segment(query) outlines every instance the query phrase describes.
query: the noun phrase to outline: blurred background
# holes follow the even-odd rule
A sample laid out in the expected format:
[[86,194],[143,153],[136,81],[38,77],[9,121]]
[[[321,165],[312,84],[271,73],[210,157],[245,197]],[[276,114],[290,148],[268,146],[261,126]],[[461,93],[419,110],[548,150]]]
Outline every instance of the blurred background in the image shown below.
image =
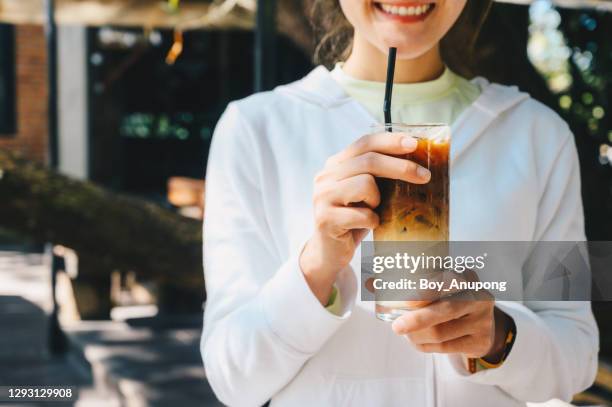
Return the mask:
[[[205,379],[198,348],[205,294],[201,254],[206,162],[214,125],[229,101],[300,78],[313,68],[314,35],[308,21],[310,0],[0,0],[0,385],[71,385],[79,388],[78,400],[69,405],[96,406],[219,405]],[[458,72],[468,77],[482,75],[494,81],[516,85],[558,112],[573,128],[580,155],[588,239],[612,241],[612,0],[511,0],[495,3],[477,46],[478,53]],[[601,331],[601,359],[597,383],[573,402],[584,405],[612,405],[612,308],[605,303],[593,304]]]

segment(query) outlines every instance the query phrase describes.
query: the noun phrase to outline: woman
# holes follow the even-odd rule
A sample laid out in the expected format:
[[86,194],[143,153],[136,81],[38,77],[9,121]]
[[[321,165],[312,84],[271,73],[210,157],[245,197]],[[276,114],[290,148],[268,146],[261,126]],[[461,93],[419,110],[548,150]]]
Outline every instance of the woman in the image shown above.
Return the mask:
[[[367,135],[372,125],[382,122],[382,103],[387,49],[392,46],[398,49],[393,102],[393,120],[408,123],[441,122],[452,123],[451,240],[502,241],[585,240],[576,148],[568,127],[555,113],[515,89],[492,84],[481,78],[468,82],[444,66],[456,58],[470,58],[456,49],[473,41],[490,3],[461,0],[316,0],[315,8],[323,18],[323,40],[317,51],[340,62],[331,72],[320,66],[300,81],[230,104],[216,129],[208,166],[205,226],[205,268],[208,297],[201,348],[209,382],[221,401],[231,405],[261,405],[271,398],[273,406],[320,405],[341,406],[475,406],[514,406],[556,398],[567,400],[593,382],[597,361],[598,333],[588,302],[436,302],[387,324],[374,318],[373,303],[358,300],[359,241],[379,223],[375,210],[380,198],[374,177],[398,179],[413,183],[427,183],[429,171],[397,156],[414,150],[415,140],[399,133]],[[520,276],[524,258],[508,262],[508,272]],[[472,373],[463,362],[467,358],[478,358],[478,370]]]

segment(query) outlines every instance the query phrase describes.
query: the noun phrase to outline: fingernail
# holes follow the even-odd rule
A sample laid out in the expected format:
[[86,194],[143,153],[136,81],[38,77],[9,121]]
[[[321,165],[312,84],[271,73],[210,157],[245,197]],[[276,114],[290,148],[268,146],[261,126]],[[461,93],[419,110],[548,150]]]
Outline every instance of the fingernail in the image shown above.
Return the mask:
[[392,327],[393,331],[397,334],[401,334],[406,330],[407,326],[404,320],[400,318],[398,319],[397,319],[392,323]]
[[409,149],[415,149],[417,146],[417,140],[414,138],[410,136],[404,136],[401,141],[401,144],[404,148]]
[[428,169],[419,166],[417,169],[417,174],[420,178],[424,179],[428,179],[431,177],[431,173]]

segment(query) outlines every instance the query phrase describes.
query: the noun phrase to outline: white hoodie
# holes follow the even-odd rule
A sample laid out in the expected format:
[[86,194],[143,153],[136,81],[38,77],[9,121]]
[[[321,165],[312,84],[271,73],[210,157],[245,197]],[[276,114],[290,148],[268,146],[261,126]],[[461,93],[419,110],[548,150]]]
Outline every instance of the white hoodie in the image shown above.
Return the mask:
[[[513,406],[556,398],[568,400],[593,382],[597,365],[598,331],[588,302],[517,302],[497,304],[516,321],[517,337],[510,355],[500,368],[468,374],[459,355],[426,354],[418,352],[403,338],[394,334],[389,324],[375,319],[373,303],[359,301],[359,252],[337,280],[344,308],[340,317],[325,310],[311,292],[299,268],[297,257],[313,230],[312,199],[313,178],[323,167],[326,159],[366,133],[376,121],[360,104],[347,96],[325,68],[319,67],[300,81],[230,104],[215,130],[208,166],[204,234],[207,299],[201,349],[208,379],[219,400],[230,405],[257,406],[272,398],[271,406]],[[584,240],[578,161],[572,133],[555,113],[516,89],[492,84],[480,78],[473,81],[482,89],[481,97],[456,120],[452,128],[451,239],[491,241]],[[508,263],[508,273],[521,273],[522,259]]]

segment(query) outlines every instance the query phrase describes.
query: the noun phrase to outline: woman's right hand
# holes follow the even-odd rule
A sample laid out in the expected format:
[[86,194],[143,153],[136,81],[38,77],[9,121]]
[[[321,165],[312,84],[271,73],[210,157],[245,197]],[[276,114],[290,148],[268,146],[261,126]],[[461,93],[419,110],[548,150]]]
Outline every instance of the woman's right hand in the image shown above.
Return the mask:
[[379,219],[374,210],[380,203],[380,194],[374,177],[403,180],[407,182],[419,184],[427,183],[431,176],[428,170],[406,159],[394,157],[413,152],[417,145],[416,139],[403,133],[380,133],[363,136],[344,150],[328,159],[324,168],[315,178],[313,200],[315,223],[315,231],[303,249],[299,261],[301,269],[312,291],[323,306],[327,304],[338,272],[350,263],[357,246],[370,230],[378,227]]

